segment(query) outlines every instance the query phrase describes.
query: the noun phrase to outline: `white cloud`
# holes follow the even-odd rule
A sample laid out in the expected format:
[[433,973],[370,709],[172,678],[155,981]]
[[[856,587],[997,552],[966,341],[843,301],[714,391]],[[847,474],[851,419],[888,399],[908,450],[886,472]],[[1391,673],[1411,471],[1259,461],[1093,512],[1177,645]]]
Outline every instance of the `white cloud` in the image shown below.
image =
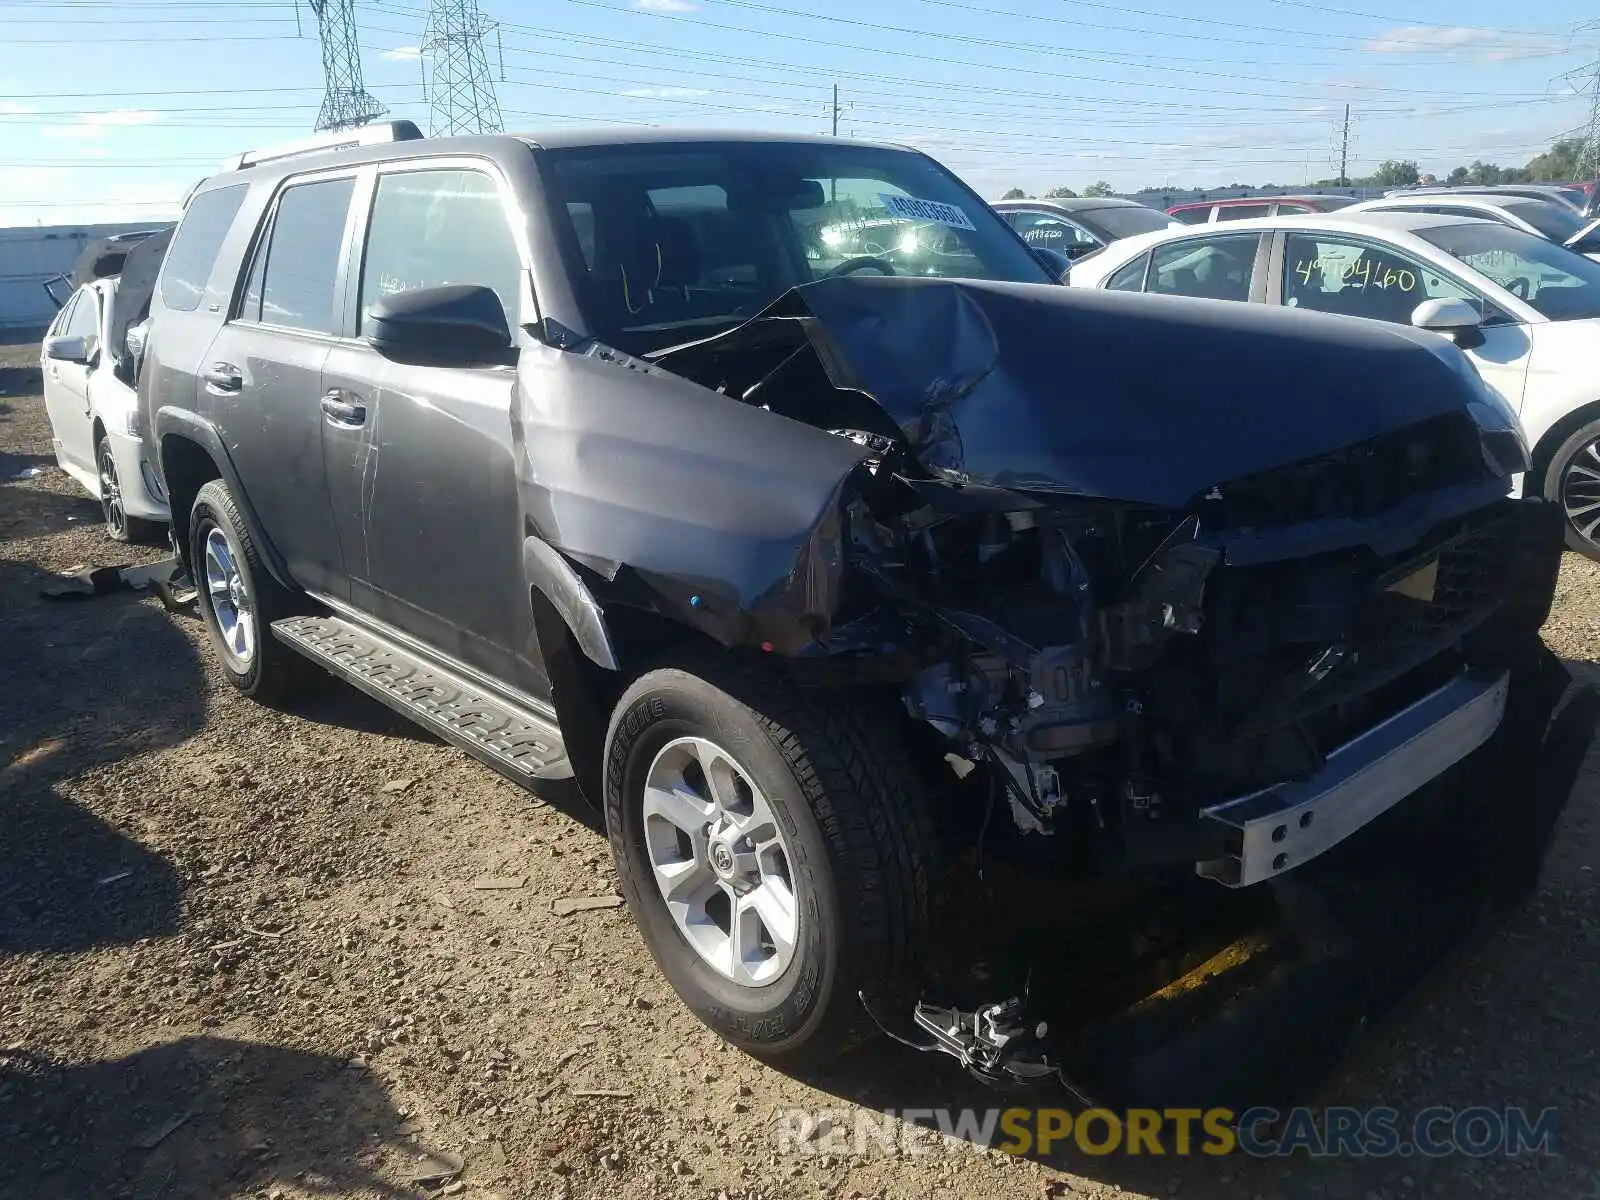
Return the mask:
[[77,121],[73,124],[49,127],[42,130],[43,136],[50,138],[92,140],[103,138],[114,128],[125,128],[154,124],[161,119],[160,113],[150,110],[120,109],[103,112],[87,112],[80,114]]
[[666,99],[690,98],[710,95],[710,90],[682,87],[645,87],[626,90],[620,94],[628,97]]
[[418,61],[421,57],[420,47],[412,45],[398,47],[382,52],[381,58],[392,61]]
[[1390,29],[1365,44],[1366,51],[1379,54],[1434,54],[1491,62],[1554,56],[1565,53],[1570,45],[1570,39],[1553,34],[1513,33],[1470,26],[1413,26]]
[[690,0],[634,0],[634,7],[641,10],[657,12],[687,12],[696,10],[698,6]]
[[97,114],[83,114],[84,123],[114,126],[135,126],[152,124],[160,121],[160,113],[150,110],[128,109],[121,109]]
[[38,110],[28,105],[6,101],[0,101],[0,115],[8,115],[17,116],[34,114]]

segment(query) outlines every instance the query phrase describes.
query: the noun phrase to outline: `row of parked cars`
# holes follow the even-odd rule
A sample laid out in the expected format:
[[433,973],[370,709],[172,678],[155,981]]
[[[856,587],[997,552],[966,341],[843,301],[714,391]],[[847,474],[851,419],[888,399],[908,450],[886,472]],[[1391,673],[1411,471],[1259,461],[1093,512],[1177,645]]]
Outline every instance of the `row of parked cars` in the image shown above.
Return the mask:
[[[1533,470],[1519,485],[1563,506],[1568,518],[1568,545],[1600,560],[1600,382],[1593,367],[1600,352],[1600,221],[1581,215],[1581,190],[1567,203],[1554,189],[1528,185],[1483,191],[1417,189],[1359,203],[1340,197],[1293,197],[1215,202],[1200,220],[1194,208],[1162,214],[1129,201],[1003,201],[994,207],[1029,241],[1061,248],[1072,261],[1071,286],[1248,302],[1407,324],[1439,332],[1461,347],[1487,384],[1516,411],[1533,453]],[[1143,231],[1110,237],[1102,220],[1091,234],[1076,206],[1112,204],[1140,215],[1122,217],[1123,227]]]
[[[1007,978],[991,1004],[954,1011],[935,994],[933,897],[948,864],[965,851],[1012,856],[1056,877],[1248,888],[1309,864],[1486,743],[1536,656],[1562,546],[1552,506],[1509,496],[1517,476],[1538,496],[1578,479],[1592,417],[1573,331],[1591,316],[1600,266],[1508,224],[1426,214],[1324,214],[1192,227],[1113,201],[1064,210],[1098,249],[1077,259],[1034,245],[940,164],[907,148],[846,140],[645,130],[430,139],[402,121],[246,156],[196,186],[148,291],[90,281],[57,320],[42,348],[61,464],[132,517],[130,480],[165,509],[227,681],[271,703],[332,672],[520,783],[572,778],[603,811],[622,889],[656,962],[689,1007],[730,1042],[779,1062],[818,1061],[886,1025],[996,1080],[1050,1078],[1062,1060]],[[95,381],[108,372],[123,390],[102,409]],[[111,473],[85,465],[109,441]]]

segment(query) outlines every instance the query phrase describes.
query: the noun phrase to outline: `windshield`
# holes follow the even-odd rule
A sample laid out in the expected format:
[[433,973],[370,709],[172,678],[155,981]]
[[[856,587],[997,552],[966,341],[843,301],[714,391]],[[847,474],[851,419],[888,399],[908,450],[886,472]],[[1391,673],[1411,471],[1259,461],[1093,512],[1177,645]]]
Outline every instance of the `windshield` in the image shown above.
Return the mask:
[[1586,222],[1578,213],[1555,202],[1529,199],[1503,205],[1507,211],[1530,225],[1546,237],[1558,242],[1564,242],[1578,232]]
[[1054,281],[1008,226],[943,168],[915,152],[860,146],[752,141],[615,145],[541,151],[552,181],[558,221],[565,217],[569,258],[590,332],[603,342],[638,355],[719,332],[749,319],[790,288],[833,274],[889,274],[1049,283]]
[[1109,240],[1116,240],[1171,227],[1179,223],[1169,215],[1141,205],[1118,205],[1081,210],[1076,215],[1086,224],[1093,225],[1106,234]]
[[1548,320],[1564,320],[1600,317],[1600,264],[1555,243],[1506,226],[1472,222],[1418,230],[1417,234],[1528,303]]

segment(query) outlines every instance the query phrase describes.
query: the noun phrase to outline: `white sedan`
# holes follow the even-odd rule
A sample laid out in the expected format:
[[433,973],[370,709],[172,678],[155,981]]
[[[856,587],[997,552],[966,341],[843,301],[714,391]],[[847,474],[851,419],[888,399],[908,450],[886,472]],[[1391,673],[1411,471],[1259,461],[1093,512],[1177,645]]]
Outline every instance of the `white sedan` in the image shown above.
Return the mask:
[[1354,215],[1365,212],[1393,211],[1480,218],[1495,221],[1556,242],[1600,261],[1600,222],[1584,217],[1569,206],[1553,201],[1514,195],[1464,195],[1400,194],[1360,203],[1342,210],[1340,215]]
[[127,351],[112,353],[113,340],[127,322],[118,320],[119,279],[111,276],[82,285],[57,315],[42,343],[40,360],[44,394],[57,464],[101,503],[108,536],[120,541],[149,539],[168,518],[168,509],[157,478],[142,453],[139,406]]
[[1483,378],[1518,414],[1534,458],[1523,491],[1562,503],[1568,518],[1568,546],[1600,561],[1600,264],[1547,240],[1501,224],[1449,215],[1345,210],[1338,213],[1275,217],[1153,233],[1117,242],[1072,267],[1070,285],[1287,306],[1424,327],[1449,337],[1466,352]]

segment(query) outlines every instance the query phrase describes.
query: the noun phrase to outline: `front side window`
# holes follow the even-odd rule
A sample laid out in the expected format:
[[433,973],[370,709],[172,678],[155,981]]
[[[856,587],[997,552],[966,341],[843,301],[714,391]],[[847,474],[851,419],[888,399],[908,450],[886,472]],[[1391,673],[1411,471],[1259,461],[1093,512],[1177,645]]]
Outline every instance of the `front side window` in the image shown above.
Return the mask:
[[1408,324],[1417,306],[1427,299],[1459,299],[1469,302],[1482,314],[1486,311],[1481,299],[1441,271],[1389,247],[1331,237],[1292,234],[1285,241],[1283,300],[1285,306]]
[[1030,246],[1051,250],[1076,259],[1100,246],[1100,242],[1082,228],[1058,214],[1031,210],[1027,211],[1012,211],[1002,214],[1006,220]]
[[63,331],[66,336],[77,337],[92,337],[99,333],[99,307],[97,295],[91,289],[84,289],[79,296]]
[[595,337],[630,353],[647,353],[737,326],[792,288],[830,275],[863,274],[1053,282],[997,215],[930,159],[913,152],[874,147],[768,141],[708,142],[655,145],[617,145],[539,151],[553,184],[552,214],[563,230],[587,325]]
[[1248,301],[1252,284],[1254,263],[1261,238],[1256,234],[1233,234],[1224,236],[1191,238],[1155,248],[1145,289],[1150,293],[1238,301]]
[[1183,224],[1192,225],[1204,224],[1209,222],[1212,210],[1210,206],[1183,208],[1168,214],[1173,218]]
[[480,171],[463,168],[388,172],[378,178],[368,230],[361,276],[360,321],[364,324],[367,308],[378,298],[400,292],[450,285],[472,284],[491,288],[499,298],[511,324],[519,318],[520,257],[494,180]]
[[161,267],[159,285],[162,302],[168,308],[181,311],[193,311],[198,308],[218,252],[246,194],[247,185],[236,184],[200,193],[192,198],[176,230]]
[[1477,223],[1461,223],[1419,231],[1419,236],[1519,298],[1549,320],[1600,318],[1600,264],[1550,241],[1510,227]]
[[1109,205],[1088,210],[1082,218],[1112,240],[1117,240],[1172,227],[1175,221],[1166,214],[1139,204]]
[[266,235],[258,246],[239,317],[281,327],[336,334],[340,324],[335,287],[340,267],[346,220],[355,181],[349,177],[292,185],[282,192]]

